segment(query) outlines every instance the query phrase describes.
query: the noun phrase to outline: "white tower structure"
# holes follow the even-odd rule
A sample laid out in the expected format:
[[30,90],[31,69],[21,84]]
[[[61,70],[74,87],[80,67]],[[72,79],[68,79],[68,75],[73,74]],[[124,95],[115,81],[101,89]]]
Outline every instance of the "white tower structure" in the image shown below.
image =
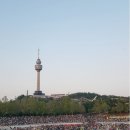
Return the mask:
[[37,88],[35,92],[34,93],[35,96],[41,96],[46,94],[42,93],[42,91],[40,89],[40,72],[42,69],[41,60],[39,58],[39,48],[38,50],[38,58],[36,62],[35,69],[37,72]]

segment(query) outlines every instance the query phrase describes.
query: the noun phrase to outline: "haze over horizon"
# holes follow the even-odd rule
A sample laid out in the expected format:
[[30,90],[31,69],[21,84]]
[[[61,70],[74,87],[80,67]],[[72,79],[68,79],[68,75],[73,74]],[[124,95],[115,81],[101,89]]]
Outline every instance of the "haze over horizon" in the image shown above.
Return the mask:
[[30,0],[26,1],[24,0],[20,1],[15,0],[11,1],[0,1],[0,36],[1,34],[0,43],[0,57],[1,61],[0,74],[0,100],[4,95],[9,98],[13,98],[23,94],[28,90],[30,95],[33,94],[36,89],[36,72],[34,66],[37,59],[37,49],[40,48],[40,58],[42,62],[43,68],[41,72],[41,90],[48,95],[56,93],[66,93],[64,94],[79,92],[92,92],[103,95],[129,96],[129,50],[128,46],[129,38],[129,0],[115,0],[97,0],[80,0],[67,0],[63,1],[57,0],[41,1]]

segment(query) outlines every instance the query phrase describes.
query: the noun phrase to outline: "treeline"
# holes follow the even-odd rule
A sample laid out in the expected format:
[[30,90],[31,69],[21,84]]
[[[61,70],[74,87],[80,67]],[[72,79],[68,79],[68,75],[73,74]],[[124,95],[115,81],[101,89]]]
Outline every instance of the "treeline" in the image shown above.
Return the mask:
[[76,102],[72,100],[68,97],[64,97],[58,100],[46,99],[38,99],[31,97],[30,97],[21,96],[16,99],[17,100],[5,102],[0,102],[0,116],[17,116],[28,115],[28,116],[32,115],[36,116],[37,115],[53,115],[68,114],[72,114],[81,113],[85,112],[83,105],[78,102]]
[[129,103],[127,103],[123,100],[120,99],[116,100],[118,99],[101,100],[97,99],[99,100],[96,100],[92,102],[88,102],[84,103],[84,105],[86,113],[129,113]]
[[[14,100],[11,100],[7,102],[4,102],[0,101],[0,116],[18,116],[29,115],[27,116],[36,115],[54,115],[69,114],[88,113],[129,113],[129,99],[124,97],[103,96],[102,96],[92,93],[78,93],[76,94],[70,95],[57,100],[51,99],[39,99],[22,95],[18,97]],[[85,100],[80,100],[83,98],[87,98],[91,99],[95,97],[96,96],[97,96],[96,100],[91,101]]]

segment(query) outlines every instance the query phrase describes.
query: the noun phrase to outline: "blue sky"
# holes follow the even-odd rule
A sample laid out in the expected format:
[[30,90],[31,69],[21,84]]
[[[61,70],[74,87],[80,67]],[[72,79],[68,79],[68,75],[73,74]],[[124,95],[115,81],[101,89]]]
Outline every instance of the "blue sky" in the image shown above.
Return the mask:
[[35,62],[37,58],[37,49],[40,48],[40,58],[42,62],[43,68],[41,72],[41,90],[48,95],[56,93],[61,93],[90,92],[94,92],[100,94],[113,95],[128,96],[129,83],[128,70],[128,57],[129,53],[128,48],[128,33],[129,23],[128,19],[129,13],[128,0],[55,0],[28,0],[16,1],[18,0],[6,1],[0,0],[0,57],[1,61],[0,74],[0,98],[6,95],[7,97],[12,98],[21,94],[26,94],[27,89],[31,95],[36,89],[36,73],[34,69]]

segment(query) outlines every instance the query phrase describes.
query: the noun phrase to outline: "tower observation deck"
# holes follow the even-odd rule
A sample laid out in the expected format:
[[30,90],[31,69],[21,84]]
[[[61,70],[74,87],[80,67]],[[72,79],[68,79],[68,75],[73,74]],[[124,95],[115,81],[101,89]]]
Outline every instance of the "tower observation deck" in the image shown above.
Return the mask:
[[39,58],[39,48],[38,50],[38,58],[36,62],[35,69],[37,72],[37,87],[35,92],[34,93],[35,98],[37,96],[42,96],[46,94],[42,93],[42,91],[40,89],[40,72],[42,69],[41,60]]

